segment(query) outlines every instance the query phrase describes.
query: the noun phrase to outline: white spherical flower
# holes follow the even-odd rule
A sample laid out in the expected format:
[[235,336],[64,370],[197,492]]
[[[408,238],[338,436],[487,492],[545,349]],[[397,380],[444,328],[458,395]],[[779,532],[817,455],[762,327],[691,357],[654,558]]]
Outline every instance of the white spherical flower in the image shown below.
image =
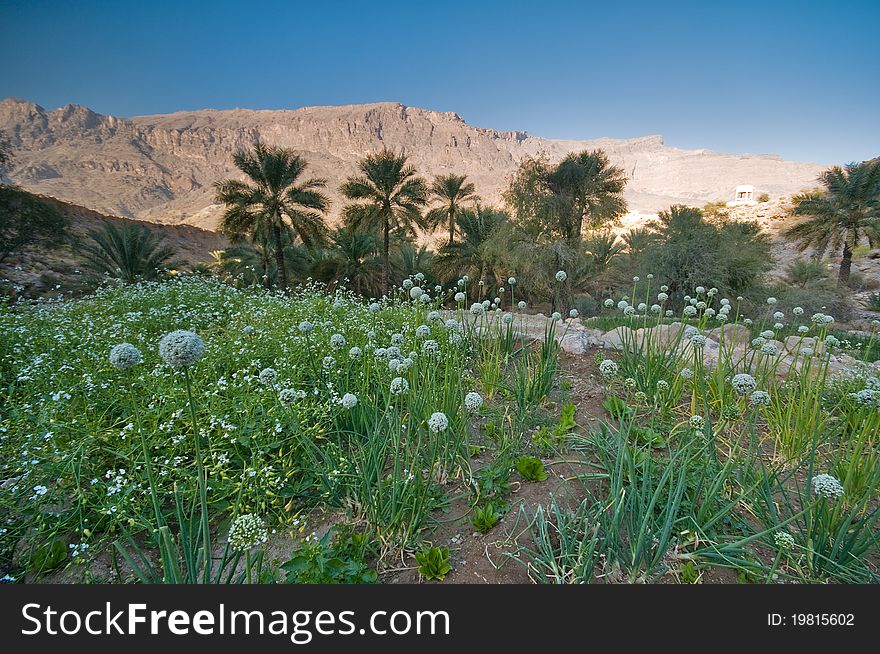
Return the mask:
[[579,315],[579,313],[577,309],[571,309],[569,312],[569,317],[573,319],[577,318]]
[[702,349],[705,345],[707,339],[704,335],[697,334],[690,339],[692,344],[693,348],[698,349]]
[[109,358],[111,365],[118,369],[125,370],[130,369],[142,362],[141,352],[134,346],[128,343],[121,343],[114,346],[109,353]]
[[422,352],[426,354],[431,355],[436,354],[439,350],[439,345],[437,341],[432,339],[428,339],[423,343],[422,348]]
[[809,328],[805,325],[800,325],[797,330],[799,334],[806,334],[809,332]]
[[349,351],[349,358],[352,360],[358,360],[362,358],[362,352],[361,348],[354,346]]
[[561,270],[556,273],[555,277],[556,281],[561,283],[562,282],[566,281],[567,277],[567,273],[565,271]]
[[271,368],[264,368],[259,374],[259,381],[263,384],[267,386],[273,386],[277,380],[277,373],[275,369]]
[[527,304],[526,302],[521,300],[522,301],[519,301],[517,305],[520,310],[524,310],[526,308]]
[[638,304],[638,311],[643,313],[644,312],[647,310],[647,304],[643,302]]
[[245,335],[251,335],[255,332],[255,328],[254,327],[250,325],[246,325],[242,330]]
[[771,402],[769,394],[765,391],[754,391],[750,396],[750,404],[755,407],[765,406],[769,406]]
[[480,409],[483,404],[483,398],[479,393],[475,392],[470,392],[466,394],[464,401],[465,408],[472,413],[476,412]]
[[392,372],[397,372],[399,368],[400,364],[400,360],[396,359],[392,359],[388,361],[387,368]]
[[661,379],[657,381],[656,387],[658,392],[664,392],[669,390],[669,383],[666,381]]
[[559,321],[562,317],[560,313],[558,312],[553,312],[550,318],[554,321]]
[[307,334],[313,331],[314,326],[311,322],[305,321],[299,322],[298,328],[301,333]]
[[230,528],[228,539],[229,544],[232,550],[241,553],[247,552],[253,548],[267,542],[268,538],[268,533],[264,521],[256,515],[250,514],[244,514],[237,517],[233,522]]
[[334,367],[336,363],[335,357],[329,355],[324,357],[322,364],[325,369],[330,369]]
[[426,339],[430,334],[430,327],[424,324],[417,327],[416,332],[416,337],[420,339]]
[[614,361],[610,359],[605,359],[599,364],[599,368],[600,372],[603,376],[613,376],[617,374],[619,370],[618,364]]
[[346,345],[346,341],[345,337],[341,334],[336,333],[332,335],[330,339],[330,344],[332,348],[337,349],[342,349]]
[[507,281],[509,286],[514,286],[517,282],[517,280],[513,277],[509,277]]
[[408,357],[401,360],[398,367],[397,372],[400,374],[404,373],[411,368],[414,364],[414,359],[409,357]]
[[663,292],[659,293],[658,292],[657,298],[660,303],[668,301],[669,297],[667,293]]
[[624,315],[628,316],[632,317],[631,316],[635,315],[636,311],[634,307],[630,306],[627,306],[624,310]]
[[667,285],[661,285],[660,287],[660,291],[666,293],[664,292],[668,292],[669,288]]
[[775,323],[774,325],[774,329],[778,331],[784,328],[784,324],[782,323]]
[[849,395],[858,405],[869,408],[880,409],[880,390],[869,387],[854,393],[850,393]]
[[429,294],[423,292],[419,299],[423,304],[427,304],[431,302],[431,298]]
[[829,474],[821,474],[812,478],[811,483],[814,493],[829,500],[836,499],[844,495],[845,489],[837,478]]
[[702,286],[697,286],[695,290],[695,292],[699,295],[705,293],[705,288]]
[[512,323],[513,321],[513,315],[509,313],[505,313],[502,318],[503,322],[508,325]]
[[688,421],[690,426],[692,430],[698,431],[703,430],[705,422],[703,416],[699,415],[692,415]]
[[685,316],[688,317],[692,317],[696,315],[698,310],[694,307],[690,305],[687,306],[685,306],[683,311]]
[[773,317],[775,320],[779,321],[783,319],[784,317],[784,313],[780,311],[776,311],[778,312],[774,312]]
[[406,379],[401,377],[395,377],[392,381],[390,387],[390,392],[395,395],[399,395],[407,393],[409,389],[409,385]]
[[499,297],[495,297],[493,301],[494,306],[495,305],[499,305],[501,304],[501,300]]
[[425,277],[424,273],[420,272],[417,272],[415,276],[416,280],[420,282],[424,281]]
[[673,311],[671,310],[666,310],[664,315],[669,318],[673,316]]
[[447,416],[441,412],[434,412],[427,421],[428,426],[431,432],[436,433],[444,431],[448,428],[449,424]]
[[731,385],[738,394],[743,395],[753,392],[756,389],[757,383],[755,379],[752,375],[745,373],[738,373],[732,378]]
[[342,397],[341,402],[342,406],[347,409],[351,409],[355,407],[358,403],[358,399],[353,393],[347,393]]
[[707,294],[710,298],[718,294],[718,289],[713,287],[708,290]]
[[652,280],[654,277],[654,275],[650,273],[646,276],[648,280]]
[[299,396],[296,390],[289,388],[285,388],[280,391],[278,395],[279,402],[284,405],[288,406],[294,403]]
[[620,300],[617,304],[617,308],[622,311],[622,310],[626,309],[627,306],[629,306],[628,302],[625,300]]
[[814,352],[813,348],[808,347],[804,347],[800,349],[800,354],[803,356],[808,358],[813,356]]
[[482,314],[485,310],[482,303],[473,303],[470,308],[470,313],[476,316]]
[[749,318],[744,318],[743,321],[743,325],[747,326],[747,327],[752,325],[753,323],[753,321]]
[[706,317],[710,318],[714,317],[716,313],[714,309],[710,307],[711,308],[706,308],[705,312],[704,312]]
[[635,276],[632,278],[634,283],[638,283],[640,280],[641,279],[637,276]]
[[778,350],[775,344],[771,343],[765,343],[761,348],[762,354],[768,356],[775,356],[778,354]]
[[437,322],[441,320],[441,316],[439,311],[433,310],[427,314],[427,320],[430,322]]
[[720,300],[720,304],[723,306],[729,307],[730,305],[730,300],[726,298],[724,298]]
[[777,299],[774,297],[768,297],[766,301],[768,305],[772,306],[777,304]]
[[461,303],[465,302],[466,298],[466,295],[462,292],[457,292],[454,297],[455,302],[457,303]]
[[760,333],[761,338],[770,339],[774,338],[775,332],[771,330],[765,330]]
[[793,549],[796,543],[795,539],[788,531],[781,531],[774,534],[774,542],[779,550],[789,550]]
[[662,310],[660,305],[655,303],[650,308],[651,312],[654,313],[658,313]]
[[159,353],[162,359],[169,365],[176,368],[188,368],[198,361],[204,354],[205,346],[201,338],[195,333],[184,330],[176,330],[165,335],[159,342]]
[[381,311],[381,307],[378,303],[374,302],[369,305],[369,310],[374,313],[377,313]]
[[447,331],[455,332],[460,330],[460,325],[455,319],[450,319],[445,321],[444,325]]
[[413,282],[409,279],[405,279],[404,281],[403,279],[402,285],[404,289],[408,289],[412,287],[413,286]]
[[614,305],[614,300],[611,298],[607,298],[604,302],[604,306],[607,308],[612,308]]
[[420,299],[424,292],[419,286],[415,286],[410,289],[409,294],[412,299]]
[[708,304],[704,301],[700,301],[695,305],[698,310],[702,311],[706,309]]
[[767,339],[762,336],[759,336],[751,340],[751,344],[755,349],[759,349],[767,343]]

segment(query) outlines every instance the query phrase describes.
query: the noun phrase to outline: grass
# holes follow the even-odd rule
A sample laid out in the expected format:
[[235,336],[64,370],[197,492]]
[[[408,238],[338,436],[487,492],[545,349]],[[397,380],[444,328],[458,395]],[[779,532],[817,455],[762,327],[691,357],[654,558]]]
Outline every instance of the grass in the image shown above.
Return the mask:
[[[377,303],[310,285],[288,295],[231,287],[209,278],[181,277],[172,280],[104,288],[82,300],[21,305],[0,310],[0,476],[3,480],[0,571],[27,581],[66,567],[84,581],[251,583],[372,582],[417,553],[422,577],[439,580],[455,573],[455,554],[432,540],[448,506],[464,499],[463,525],[514,544],[508,552],[537,583],[700,581],[711,568],[728,568],[745,580],[877,582],[877,545],[880,540],[880,379],[868,364],[855,365],[845,376],[834,371],[821,347],[784,367],[758,345],[722,343],[714,360],[705,357],[700,337],[719,323],[712,312],[727,312],[713,295],[697,293],[704,305],[676,318],[648,310],[605,315],[591,324],[623,326],[625,349],[600,368],[607,418],[585,431],[577,422],[579,408],[560,381],[559,323],[549,318],[541,342],[528,343],[511,318],[491,305],[475,308],[471,319],[451,299],[457,289],[435,292],[428,302],[410,299],[416,276]],[[205,355],[186,368],[170,367],[157,350],[160,337],[178,328],[195,332],[205,344]],[[564,494],[545,504],[511,506],[522,485],[550,486],[554,461],[586,470],[564,480]],[[144,361],[129,370],[114,369],[107,356],[110,348],[125,341],[139,349]],[[799,320],[793,316],[775,337],[804,323],[808,336],[835,349],[827,319]],[[311,537],[312,526],[327,514],[337,515],[334,536]],[[833,493],[811,481],[821,473],[834,476],[842,491]],[[663,339],[655,328],[675,320],[688,326]],[[859,351],[866,360],[877,344],[870,336]],[[283,548],[281,561],[268,556],[270,540]],[[108,561],[109,573],[96,572],[98,561]],[[749,325],[758,335],[767,325]]]

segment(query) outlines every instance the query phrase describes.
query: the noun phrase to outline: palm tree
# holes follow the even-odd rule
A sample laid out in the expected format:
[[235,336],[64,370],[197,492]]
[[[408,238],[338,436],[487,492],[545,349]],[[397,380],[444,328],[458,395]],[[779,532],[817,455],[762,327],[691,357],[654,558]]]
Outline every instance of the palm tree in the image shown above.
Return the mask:
[[559,228],[565,238],[571,242],[580,242],[585,225],[596,230],[626,211],[627,205],[622,195],[627,179],[622,169],[611,165],[603,150],[571,153],[549,172],[546,182],[551,193],[556,215],[560,223]]
[[356,294],[372,294],[380,289],[384,279],[381,257],[379,255],[379,240],[375,233],[366,231],[357,230],[347,226],[341,226],[332,232],[330,238],[331,246],[317,255],[314,264],[313,273],[317,278],[328,283],[348,279],[352,289]]
[[252,152],[241,151],[232,156],[235,165],[251,181],[227,180],[216,183],[217,200],[227,206],[222,221],[220,230],[233,237],[249,236],[253,241],[258,235],[270,236],[276,264],[278,287],[287,289],[287,268],[285,258],[283,232],[290,231],[309,247],[324,240],[325,228],[322,214],[328,209],[329,201],[321,191],[326,185],[326,181],[316,177],[297,183],[308,165],[303,158],[290,150],[256,143]]
[[851,270],[853,251],[861,242],[866,241],[873,247],[880,245],[880,158],[868,161],[850,164],[845,167],[835,166],[823,172],[819,179],[824,188],[795,197],[793,213],[798,216],[807,216],[808,219],[787,230],[785,235],[799,242],[799,248],[802,252],[811,246],[819,257],[829,249],[842,252],[838,278],[838,287],[844,287],[848,284]]
[[451,279],[467,274],[475,281],[470,288],[476,288],[480,280],[486,281],[493,276],[492,264],[494,257],[487,247],[498,228],[508,220],[507,215],[491,207],[478,206],[473,209],[466,209],[461,212],[458,219],[461,237],[460,241],[447,244],[441,247],[436,257],[435,268],[437,272]]
[[171,265],[169,261],[176,251],[164,242],[164,236],[158,235],[144,226],[132,223],[117,225],[106,223],[101,231],[90,231],[91,242],[82,245],[88,267],[95,271],[130,283],[158,277],[161,267]]
[[407,164],[407,157],[385,149],[378,153],[369,155],[358,164],[362,175],[350,177],[340,189],[345,197],[356,202],[347,206],[344,211],[346,221],[351,227],[382,230],[383,237],[384,291],[390,290],[390,267],[389,263],[390,237],[392,231],[414,236],[416,227],[424,227],[421,209],[427,204],[427,186],[425,181],[416,175],[415,167]]
[[435,228],[445,223],[449,230],[449,245],[454,242],[456,222],[463,209],[463,203],[469,201],[477,201],[474,184],[466,181],[467,176],[450,174],[435,177],[430,189],[431,196],[442,205],[433,209],[426,216],[428,224]]

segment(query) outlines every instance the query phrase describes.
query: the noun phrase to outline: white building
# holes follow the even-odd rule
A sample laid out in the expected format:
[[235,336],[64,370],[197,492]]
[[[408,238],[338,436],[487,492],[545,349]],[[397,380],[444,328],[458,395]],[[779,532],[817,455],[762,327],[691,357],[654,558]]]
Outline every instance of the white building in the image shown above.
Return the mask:
[[735,196],[733,201],[727,203],[727,206],[749,206],[756,205],[757,201],[755,197],[755,190],[753,185],[737,185],[735,192]]

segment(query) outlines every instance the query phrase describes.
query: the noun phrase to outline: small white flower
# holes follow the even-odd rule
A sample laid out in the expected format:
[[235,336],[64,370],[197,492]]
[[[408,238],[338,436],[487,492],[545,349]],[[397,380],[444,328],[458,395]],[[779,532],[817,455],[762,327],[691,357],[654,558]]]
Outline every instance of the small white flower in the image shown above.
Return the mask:
[[735,391],[740,395],[744,395],[752,392],[756,389],[757,383],[755,379],[752,375],[745,373],[738,373],[732,379],[731,384]]
[[688,421],[691,428],[696,431],[699,431],[703,429],[705,424],[703,416],[699,415],[692,415]]
[[777,304],[777,299],[774,297],[768,297],[766,301],[768,305],[772,306]]
[[140,351],[134,346],[128,343],[121,343],[114,346],[111,350],[109,356],[110,363],[118,369],[125,370],[132,368],[142,362],[142,356]]
[[264,368],[259,374],[259,381],[263,384],[267,386],[273,386],[277,379],[277,372],[272,368]]
[[246,552],[259,545],[266,543],[268,539],[268,533],[264,521],[256,515],[250,514],[243,514],[235,519],[231,525],[228,537],[228,541],[231,548],[237,552]]
[[465,395],[464,403],[467,410],[473,413],[479,410],[483,404],[483,398],[479,393],[475,392],[470,392]]
[[188,368],[198,361],[204,354],[205,346],[201,338],[195,333],[184,330],[176,330],[165,335],[159,342],[159,353],[162,359],[169,365],[176,368]]
[[790,550],[794,548],[795,544],[795,539],[788,531],[780,531],[774,534],[774,542],[779,550]]
[[395,395],[399,395],[407,393],[409,389],[409,385],[406,379],[401,377],[396,377],[392,380],[390,388],[391,393]]
[[298,328],[301,333],[306,334],[310,333],[314,330],[314,325],[310,322],[306,321],[299,322]]
[[556,274],[555,277],[556,281],[561,283],[567,280],[567,274],[564,270],[559,270]]
[[465,302],[466,298],[466,295],[462,292],[457,292],[454,297],[455,302],[457,303],[461,303]]
[[610,359],[605,359],[599,364],[599,368],[600,372],[603,376],[613,376],[617,374],[619,370],[618,364],[614,361]]
[[345,337],[341,334],[336,333],[331,336],[330,340],[330,344],[332,348],[337,349],[342,349],[346,345],[346,341]]
[[765,391],[754,391],[750,397],[750,404],[755,407],[765,406],[769,406],[771,401],[769,394]]
[[570,318],[574,319],[578,317],[580,315],[579,314],[578,310],[573,308],[569,312],[569,314]]
[[614,300],[611,298],[607,298],[604,302],[604,306],[607,308],[612,308],[614,305]]
[[829,474],[821,474],[812,478],[811,484],[815,494],[829,500],[836,499],[844,495],[845,490],[839,480],[835,477]]
[[349,351],[349,356],[351,360],[357,360],[361,359],[363,353],[362,352],[361,348],[354,346]]
[[441,412],[435,412],[430,417],[427,423],[430,430],[434,433],[438,433],[444,431],[448,428],[449,424],[447,416]]
[[358,403],[358,399],[353,393],[347,393],[342,397],[341,402],[342,406],[347,409],[351,409],[355,407]]

